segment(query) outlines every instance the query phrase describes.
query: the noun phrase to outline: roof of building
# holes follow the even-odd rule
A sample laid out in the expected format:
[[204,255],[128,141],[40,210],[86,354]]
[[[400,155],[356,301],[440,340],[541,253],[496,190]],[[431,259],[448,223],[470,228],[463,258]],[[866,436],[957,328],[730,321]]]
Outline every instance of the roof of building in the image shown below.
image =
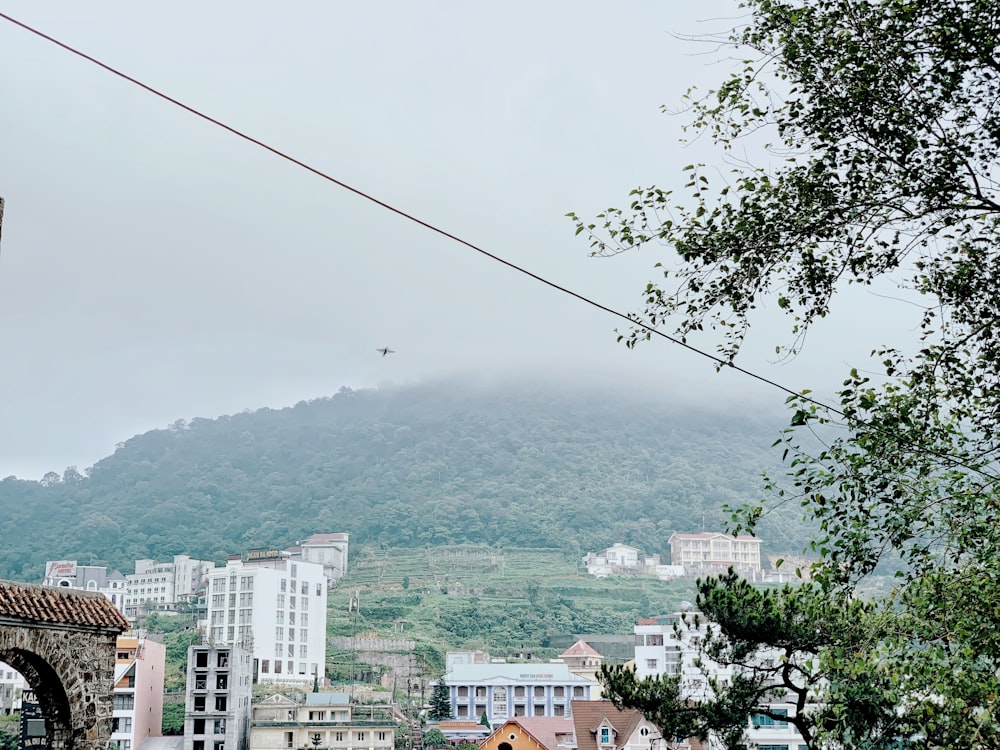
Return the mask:
[[603,658],[602,655],[593,648],[583,639],[579,639],[559,656],[561,657],[574,657],[591,656]]
[[549,750],[554,750],[560,745],[559,738],[574,732],[574,723],[572,717],[533,717],[523,716],[508,719],[507,724],[514,723],[518,725],[541,745]]
[[454,664],[449,672],[443,678],[444,682],[451,684],[470,684],[480,682],[550,684],[592,684],[592,682],[570,672],[566,663],[499,663],[477,664]]
[[677,538],[680,539],[697,540],[708,540],[720,538],[748,542],[754,542],[761,543],[760,539],[751,535],[742,535],[734,536],[720,532],[709,532],[687,533],[674,532],[669,539]]
[[596,701],[572,701],[571,708],[578,750],[597,750],[598,746],[596,732],[605,721],[616,731],[617,738],[614,743],[617,747],[624,744],[644,719],[641,713],[635,709],[618,709],[608,700]]
[[313,545],[322,544],[326,544],[336,542],[344,542],[348,541],[349,535],[346,533],[329,533],[327,534],[313,534],[299,543],[302,545],[309,544]]
[[342,705],[349,705],[350,701],[350,697],[349,693],[343,692],[318,692],[314,693],[305,693],[305,705],[321,705],[325,706]]
[[130,627],[130,623],[112,603],[100,593],[0,580],[0,615],[32,622],[62,625],[95,627],[123,631]]

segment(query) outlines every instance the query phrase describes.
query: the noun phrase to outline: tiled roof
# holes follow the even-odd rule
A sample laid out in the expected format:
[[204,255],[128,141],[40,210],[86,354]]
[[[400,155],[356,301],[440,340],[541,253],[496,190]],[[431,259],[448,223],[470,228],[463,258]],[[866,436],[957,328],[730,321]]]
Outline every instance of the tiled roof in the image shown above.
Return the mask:
[[0,616],[40,623],[97,627],[122,631],[129,629],[131,623],[103,595],[98,593],[0,580]]
[[536,739],[538,743],[549,750],[555,750],[559,745],[559,738],[574,731],[573,721],[571,717],[531,717],[523,716],[508,720],[518,724],[527,732]]
[[563,657],[570,656],[570,657],[587,656],[592,656],[601,657],[601,654],[594,649],[583,639],[579,639],[559,656]]
[[616,709],[610,701],[601,700],[597,701],[572,701],[571,706],[578,750],[597,750],[598,745],[596,733],[602,722],[606,720],[616,733],[615,745],[620,745],[625,743],[643,718],[641,713],[634,709]]
[[348,540],[348,534],[344,533],[333,533],[329,534],[313,534],[299,544],[326,544],[334,542],[344,542]]

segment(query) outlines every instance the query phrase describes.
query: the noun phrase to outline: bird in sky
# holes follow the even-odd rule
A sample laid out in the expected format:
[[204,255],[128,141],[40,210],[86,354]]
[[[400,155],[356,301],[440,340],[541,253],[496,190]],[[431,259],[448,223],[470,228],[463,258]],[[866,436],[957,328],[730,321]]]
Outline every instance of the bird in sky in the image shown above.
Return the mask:
[[376,351],[380,352],[383,357],[396,351],[388,347],[377,348]]

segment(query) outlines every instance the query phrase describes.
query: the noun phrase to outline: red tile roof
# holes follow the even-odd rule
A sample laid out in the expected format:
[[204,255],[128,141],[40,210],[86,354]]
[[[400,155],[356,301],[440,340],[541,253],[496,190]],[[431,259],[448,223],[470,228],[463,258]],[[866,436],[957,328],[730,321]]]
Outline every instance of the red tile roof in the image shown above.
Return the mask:
[[560,657],[589,656],[601,657],[601,654],[591,647],[587,642],[582,639],[579,639],[570,647],[560,655]]
[[606,720],[616,733],[614,744],[618,746],[626,742],[643,718],[641,713],[634,709],[618,709],[608,700],[596,701],[572,701],[571,706],[578,750],[597,750],[598,746],[596,733],[602,722]]
[[38,623],[97,627],[121,632],[130,628],[130,622],[100,593],[0,580],[0,617],[4,617]]

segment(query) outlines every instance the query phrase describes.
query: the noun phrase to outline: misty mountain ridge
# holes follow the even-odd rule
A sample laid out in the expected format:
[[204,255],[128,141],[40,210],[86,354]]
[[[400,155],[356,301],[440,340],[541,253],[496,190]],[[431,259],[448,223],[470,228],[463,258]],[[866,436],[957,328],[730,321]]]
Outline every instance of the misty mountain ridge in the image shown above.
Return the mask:
[[[727,516],[721,507],[758,499],[762,491],[761,472],[781,473],[780,452],[770,447],[783,423],[782,415],[727,406],[711,409],[630,395],[612,388],[522,381],[518,384],[456,380],[340,392],[285,408],[250,411],[214,419],[197,418],[134,436],[83,475],[73,470],[37,481],[8,478],[0,482],[0,529],[7,543],[0,553],[0,577],[39,580],[47,559],[71,559],[129,570],[136,558],[165,559],[179,553],[223,561],[226,555],[254,547],[285,546],[314,532],[350,532],[352,548],[410,548],[465,543],[561,549],[573,557],[621,541],[668,557],[667,539],[673,531],[724,530]],[[801,551],[806,537],[795,508],[773,513],[759,531],[767,551]]]

